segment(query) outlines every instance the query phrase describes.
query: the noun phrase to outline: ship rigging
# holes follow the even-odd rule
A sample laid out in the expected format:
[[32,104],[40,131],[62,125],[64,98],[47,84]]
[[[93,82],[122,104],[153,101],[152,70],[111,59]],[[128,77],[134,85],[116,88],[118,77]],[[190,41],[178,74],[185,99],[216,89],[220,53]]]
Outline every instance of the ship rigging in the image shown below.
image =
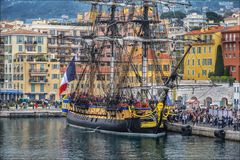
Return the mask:
[[[159,64],[159,57],[156,52],[158,45],[167,44],[174,40],[166,38],[166,32],[159,30],[162,26],[164,30],[164,24],[159,20],[158,4],[170,6],[174,4],[183,5],[190,5],[183,3],[175,3],[172,1],[162,0],[164,1],[150,0],[145,1],[103,0],[90,1],[84,0],[78,0],[81,2],[87,2],[91,4],[92,30],[91,35],[77,37],[65,36],[60,35],[59,38],[71,41],[79,41],[83,43],[83,51],[84,59],[79,59],[74,62],[81,65],[81,73],[78,77],[78,81],[76,86],[70,93],[69,98],[71,101],[67,118],[69,124],[101,130],[125,133],[152,134],[158,134],[164,131],[164,123],[169,113],[169,108],[165,107],[169,88],[173,88],[176,86],[175,82],[178,76],[177,70],[185,57],[191,48],[191,44],[183,57],[168,77],[164,76],[163,71]],[[103,4],[110,8],[110,13],[103,17]],[[109,84],[106,84],[104,72],[106,69],[108,73]],[[109,64],[107,68],[100,65],[105,63]],[[143,52],[140,55],[135,53],[139,50]],[[151,70],[151,80],[149,80],[149,70]],[[135,62],[141,63],[140,68]],[[151,66],[147,63],[151,61]],[[85,84],[82,88],[80,84]],[[105,56],[107,51],[108,57]],[[127,15],[123,12],[127,12]]]

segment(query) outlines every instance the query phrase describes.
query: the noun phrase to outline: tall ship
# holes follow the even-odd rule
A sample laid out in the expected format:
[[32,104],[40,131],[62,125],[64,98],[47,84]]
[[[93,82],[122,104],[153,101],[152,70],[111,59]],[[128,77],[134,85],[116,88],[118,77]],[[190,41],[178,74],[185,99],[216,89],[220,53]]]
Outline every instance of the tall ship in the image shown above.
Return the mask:
[[161,54],[168,51],[167,47],[174,39],[168,39],[164,22],[160,20],[159,11],[161,5],[171,5],[175,4],[182,5],[190,5],[188,4],[169,1],[151,0],[88,0],[79,1],[91,4],[91,10],[89,13],[91,28],[91,34],[78,36],[59,36],[59,38],[71,41],[77,41],[81,42],[81,53],[73,58],[68,65],[61,84],[60,93],[66,90],[68,83],[75,79],[75,83],[68,94],[64,97],[68,99],[67,112],[67,121],[69,125],[93,129],[96,131],[124,135],[159,137],[165,133],[165,124],[171,109],[167,104],[168,100],[168,92],[176,86],[176,80],[178,76],[177,71],[186,56],[191,48],[191,44],[182,58],[171,70],[169,75],[164,75],[163,66],[161,60]]

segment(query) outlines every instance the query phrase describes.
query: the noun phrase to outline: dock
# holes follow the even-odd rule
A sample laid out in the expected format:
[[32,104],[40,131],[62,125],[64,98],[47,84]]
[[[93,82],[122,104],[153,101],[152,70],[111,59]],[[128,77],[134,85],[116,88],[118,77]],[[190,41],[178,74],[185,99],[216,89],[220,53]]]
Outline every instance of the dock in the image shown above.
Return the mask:
[[40,110],[36,109],[34,110],[10,110],[0,111],[0,118],[29,118],[46,117],[62,117],[65,115],[63,115],[61,110],[52,110],[42,109]]
[[240,141],[240,131],[235,131],[223,128],[219,128],[203,126],[193,125],[188,125],[190,124],[183,125],[179,123],[167,123],[167,130],[169,131],[181,133],[183,135],[193,135],[209,137],[228,140],[236,141]]

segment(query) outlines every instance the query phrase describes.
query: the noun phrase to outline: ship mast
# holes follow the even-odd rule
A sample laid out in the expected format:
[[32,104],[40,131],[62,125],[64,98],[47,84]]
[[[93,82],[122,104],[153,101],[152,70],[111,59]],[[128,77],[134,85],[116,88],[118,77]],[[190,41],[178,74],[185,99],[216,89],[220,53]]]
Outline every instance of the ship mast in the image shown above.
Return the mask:
[[[143,42],[142,45],[143,49],[142,58],[142,81],[141,86],[143,87],[147,86],[147,59],[148,47],[149,43],[147,42]],[[149,31],[149,25],[148,16],[149,6],[147,1],[144,1],[143,19],[142,28],[143,34],[143,38],[145,39],[149,39],[150,34]],[[143,89],[140,91],[142,92],[142,96],[146,95],[146,91],[147,90]]]
[[[155,36],[151,36],[150,29],[150,24],[158,24],[161,22],[158,20],[149,20],[149,15],[150,7],[154,6],[157,7],[157,3],[164,5],[171,5],[176,3],[166,0],[130,0],[96,0],[79,0],[77,1],[88,2],[92,4],[92,10],[97,10],[97,5],[106,5],[110,6],[110,20],[100,20],[101,14],[102,13],[98,13],[98,15],[93,23],[93,35],[88,38],[87,37],[79,38],[79,40],[85,40],[89,39],[91,42],[91,47],[90,51],[91,55],[89,66],[90,64],[90,81],[89,79],[90,86],[89,93],[93,95],[94,89],[94,80],[96,77],[95,72],[98,71],[99,73],[99,65],[101,60],[99,57],[101,54],[105,45],[105,42],[109,41],[110,45],[111,58],[110,59],[110,79],[109,94],[111,99],[119,93],[118,89],[116,93],[115,78],[116,64],[117,56],[116,49],[118,45],[117,41],[126,42],[133,42],[136,44],[139,42],[142,44],[142,68],[141,70],[142,74],[141,78],[133,64],[133,60],[129,60],[130,65],[127,67],[132,67],[139,82],[141,87],[141,98],[146,99],[149,92],[148,85],[147,73],[148,67],[148,53],[152,43],[155,43],[171,41],[170,39],[162,38],[156,38]],[[126,21],[116,20],[116,7],[123,7],[132,8],[137,6],[143,6],[143,14],[140,19],[134,19],[130,18]],[[118,32],[118,24],[127,25],[129,23],[135,23],[139,24],[140,28],[139,34],[135,37],[131,36],[121,36]],[[97,36],[97,33],[95,33],[96,25],[101,24],[107,23],[107,33],[103,36]],[[98,41],[103,41],[101,49],[97,49],[98,45]],[[135,44],[130,56],[132,59],[133,52],[135,51]],[[163,85],[168,86],[170,79]],[[129,68],[124,77],[127,77],[129,70]],[[178,3],[176,4],[187,5],[189,4],[185,4]],[[175,76],[171,75],[171,81],[173,77]],[[124,81],[118,81],[121,83]],[[157,71],[162,70],[158,69]],[[119,45],[123,47],[125,46]]]
[[[114,74],[115,62],[114,64],[115,58],[114,45],[114,41],[109,42],[111,43],[111,54],[110,69],[110,96],[113,97],[114,91],[114,83],[113,85],[114,79]],[[109,25],[110,25],[111,36],[109,37],[113,38],[115,37],[117,29],[117,26],[115,22],[115,15],[116,7],[117,6],[113,5],[111,7],[111,17]]]

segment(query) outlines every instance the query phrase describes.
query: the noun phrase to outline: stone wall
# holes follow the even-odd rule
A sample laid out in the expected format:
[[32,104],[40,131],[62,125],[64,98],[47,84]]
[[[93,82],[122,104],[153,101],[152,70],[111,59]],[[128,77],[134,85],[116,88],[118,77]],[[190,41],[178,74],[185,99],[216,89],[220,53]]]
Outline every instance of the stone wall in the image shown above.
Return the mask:
[[233,102],[233,96],[234,90],[233,86],[229,86],[229,84],[227,83],[217,83],[214,85],[209,81],[191,81],[193,80],[186,81],[182,81],[184,80],[180,81],[178,89],[176,91],[176,99],[182,98],[183,105],[188,99],[195,97],[200,101],[200,105],[204,105],[206,106],[208,100],[212,100],[212,103],[219,104],[217,105],[223,105],[226,100],[228,104],[232,104]]

